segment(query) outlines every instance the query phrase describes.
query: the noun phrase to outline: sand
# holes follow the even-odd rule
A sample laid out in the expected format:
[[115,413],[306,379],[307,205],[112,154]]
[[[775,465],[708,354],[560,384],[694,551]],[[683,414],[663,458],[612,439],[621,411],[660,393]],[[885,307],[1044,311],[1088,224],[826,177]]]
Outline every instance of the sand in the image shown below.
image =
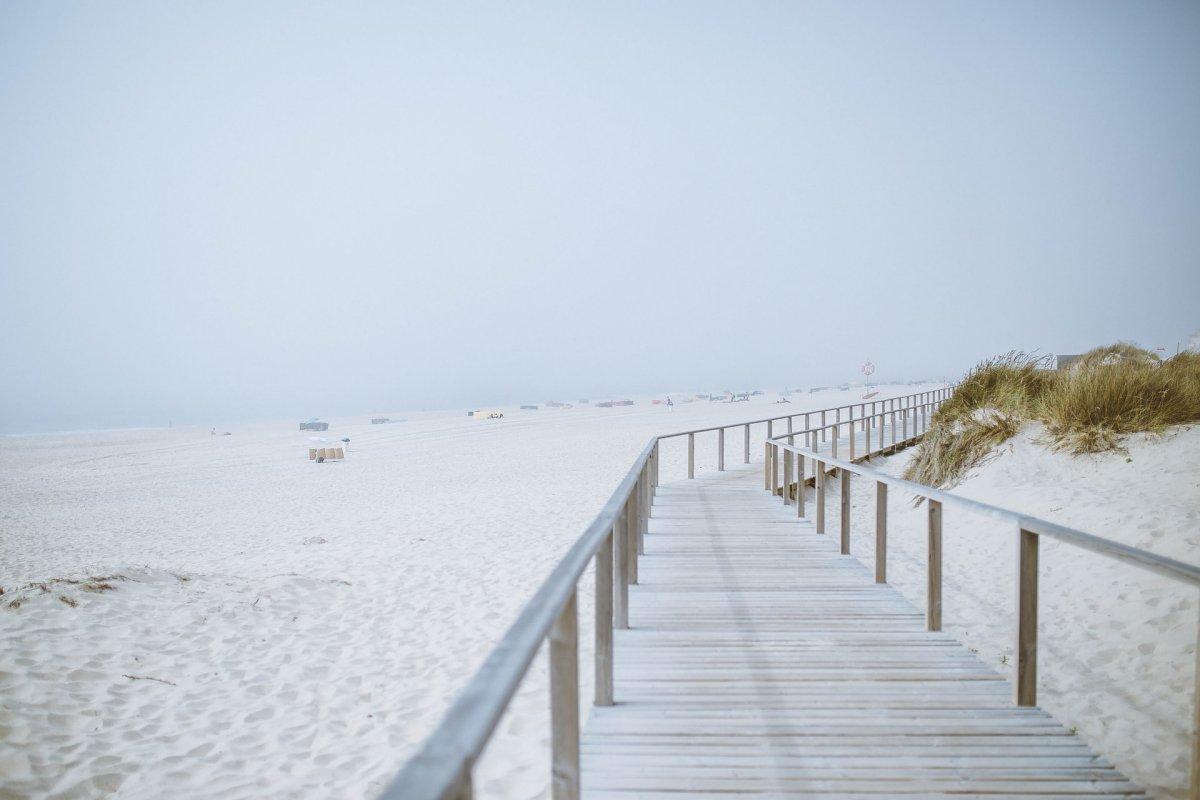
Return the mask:
[[[602,505],[651,434],[852,402],[862,393],[857,391],[795,395],[791,406],[776,405],[772,394],[747,403],[652,406],[644,398],[631,408],[505,409],[504,420],[476,422],[462,412],[377,414],[409,421],[372,427],[369,415],[331,420],[328,440],[352,439],[345,462],[317,465],[307,460],[308,437],[294,421],[217,427],[232,436],[209,436],[209,426],[0,438],[0,742],[0,797],[157,798],[371,797],[380,790],[429,731],[533,591]],[[477,791],[484,797],[529,798],[547,796],[548,757],[545,662],[539,657],[476,772]],[[591,572],[580,583],[582,698],[590,698]],[[664,445],[662,479],[682,478],[686,441]],[[697,439],[698,470],[715,469],[715,433]],[[727,436],[731,464],[741,458],[740,431]],[[881,399],[934,387],[880,387]],[[760,461],[764,425],[756,427],[751,452]]]

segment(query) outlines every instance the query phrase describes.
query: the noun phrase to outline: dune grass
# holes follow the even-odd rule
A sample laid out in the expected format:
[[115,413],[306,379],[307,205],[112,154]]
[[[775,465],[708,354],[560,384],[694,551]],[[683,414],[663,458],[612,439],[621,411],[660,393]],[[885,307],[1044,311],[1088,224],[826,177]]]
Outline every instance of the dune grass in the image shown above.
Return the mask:
[[1166,361],[1132,344],[1122,342],[1091,350],[1066,370],[1050,371],[1046,359],[1015,351],[977,364],[963,379],[952,397],[932,417],[930,428],[905,471],[905,478],[934,486],[951,487],[995,451],[996,446],[1013,437],[1025,422],[1043,422],[1053,448],[1074,454],[1120,451],[1125,436],[1139,432],[1158,432],[1171,425],[1200,421],[1200,353],[1182,353]]
[[1081,357],[1071,368],[1086,370],[1105,365],[1130,364],[1152,365],[1160,363],[1159,357],[1154,353],[1129,342],[1117,342],[1110,345],[1094,348],[1081,356]]

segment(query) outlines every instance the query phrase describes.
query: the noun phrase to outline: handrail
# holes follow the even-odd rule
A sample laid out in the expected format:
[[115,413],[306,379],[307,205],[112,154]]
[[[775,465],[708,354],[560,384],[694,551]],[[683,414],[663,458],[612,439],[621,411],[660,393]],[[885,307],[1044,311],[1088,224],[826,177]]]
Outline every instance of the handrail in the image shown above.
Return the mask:
[[[850,555],[850,474],[856,474],[876,481],[875,568],[877,583],[886,583],[887,543],[887,489],[893,486],[927,501],[926,628],[931,631],[942,630],[942,505],[953,504],[988,516],[1014,522],[1017,535],[1016,614],[1014,649],[1013,699],[1017,706],[1036,706],[1037,688],[1039,541],[1042,535],[1200,588],[1200,567],[1006,508],[985,503],[899,477],[854,461],[854,424],[859,422],[866,432],[864,460],[870,453],[870,431],[878,417],[880,451],[886,450],[883,440],[884,418],[890,411],[850,421],[850,460],[836,457],[837,430],[844,423],[782,434],[766,440],[765,487],[774,494],[779,488],[779,464],[783,462],[783,502],[789,505],[794,461],[797,516],[805,516],[805,458],[812,460],[816,497],[814,514],[818,533],[824,533],[826,477],[831,468],[840,476],[841,554]],[[1193,702],[1189,800],[1200,800],[1200,650],[1196,667],[1196,695]],[[817,432],[835,426],[832,454],[819,453]],[[800,436],[812,446],[781,441]],[[915,418],[913,436],[902,443],[920,440]],[[894,418],[892,450],[897,447]]]
[[660,435],[656,438],[662,440],[692,434],[703,433],[751,425],[767,423],[796,418],[808,414],[836,412],[881,402],[889,402],[914,398],[939,390],[925,390],[921,392],[887,398],[883,398],[864,400],[849,404],[821,409],[813,409],[767,418],[739,422]]
[[611,535],[651,460],[655,458],[656,439],[651,438],[604,507],[536,592],[434,730],[381,796],[381,800],[414,800],[418,798],[470,797],[470,768],[483,749],[542,642],[562,610],[574,596],[575,585],[588,563]]
[[926,499],[967,508],[988,516],[1017,522],[1021,529],[1040,534],[1150,570],[1171,578],[1200,587],[1200,567],[1195,566],[1043,519],[969,498],[892,475],[881,470],[837,458],[800,446],[777,442],[778,446],[787,451],[805,455],[820,464],[874,479],[878,483],[882,483],[902,489]]
[[[694,476],[694,433],[720,431],[720,469],[724,468],[724,429],[846,409],[866,404],[857,404],[651,438],[603,507],[549,575],[425,741],[380,796],[388,800],[471,800],[472,770],[544,639],[549,641],[553,799],[578,800],[580,786],[578,644],[576,605],[577,582],[591,559],[596,558],[595,706],[613,705],[613,629],[628,628],[628,586],[637,583],[638,560],[658,479],[661,440],[689,435],[689,478]],[[876,553],[886,559],[886,487],[891,484],[929,498],[929,563],[927,628],[941,630],[941,503],[966,504],[986,513],[1016,520],[1021,529],[1020,600],[1015,690],[1018,705],[1033,705],[1036,688],[1036,543],[1039,533],[1200,585],[1200,569],[1059,525],[897,478],[854,463],[853,445],[850,462],[836,458],[837,431],[842,425],[866,427],[867,456],[873,423],[878,420],[880,450],[885,450],[883,432],[892,410],[783,434],[765,441],[767,488],[778,490],[779,464],[783,460],[784,502],[788,504],[793,460],[797,465],[797,514],[804,516],[804,457],[816,465],[817,530],[824,533],[825,476],[830,467],[842,472],[842,553],[849,553],[849,474],[875,475],[883,505],[877,504]],[[925,396],[928,400],[904,406],[914,412],[913,435],[896,441],[894,423],[891,449],[919,440],[915,412],[935,409],[950,396],[948,388],[874,402],[898,401]],[[826,456],[817,450],[820,432],[834,428],[833,452]],[[799,436],[810,439],[813,450],[781,441]],[[884,564],[877,556],[876,581],[886,582]],[[928,412],[920,416],[928,426]]]
[[[695,434],[717,431],[718,435],[718,471],[725,471],[725,431],[732,428],[743,427],[743,463],[750,464],[750,425],[767,423],[767,439],[774,438],[773,423],[786,420],[791,435],[793,419],[804,417],[806,426],[811,416],[820,415],[824,430],[832,426],[824,426],[827,415],[832,412],[838,423],[843,423],[841,412],[847,409],[849,421],[859,421],[865,416],[865,409],[869,404],[873,409],[880,404],[888,408],[887,414],[919,407],[918,398],[926,406],[932,401],[942,401],[947,398],[953,387],[944,387],[889,398],[865,399],[850,404],[823,409],[813,409],[767,418],[677,432],[657,437],[659,441],[684,436],[688,436],[688,479],[695,478]],[[863,409],[858,420],[854,420],[853,413],[854,408]]]
[[[596,559],[595,705],[613,704],[613,628],[628,628],[628,586],[637,583],[637,566],[659,472],[659,444],[662,439],[719,428],[711,428],[651,438],[605,505],[548,576],[430,734],[381,795],[382,800],[468,800],[472,795],[471,769],[482,752],[544,639],[549,639],[552,746],[552,795],[555,800],[577,800],[579,793],[578,663],[576,601],[577,581],[592,558]],[[748,438],[749,425],[850,408],[841,406],[726,426],[746,425]],[[891,401],[908,400],[929,392],[887,399]]]

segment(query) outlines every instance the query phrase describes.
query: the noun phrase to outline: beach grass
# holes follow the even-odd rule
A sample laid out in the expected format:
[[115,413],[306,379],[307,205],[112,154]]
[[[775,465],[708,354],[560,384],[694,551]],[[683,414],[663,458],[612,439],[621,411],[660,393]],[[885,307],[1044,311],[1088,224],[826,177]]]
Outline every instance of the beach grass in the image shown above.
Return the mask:
[[1048,358],[1014,351],[979,363],[964,377],[949,400],[934,414],[928,431],[905,471],[906,478],[929,485],[946,487],[954,485],[1016,433],[1025,422],[1042,422],[1053,448],[1073,455],[1121,450],[1124,437],[1137,432],[1157,433],[1169,426],[1200,421],[1200,354],[1185,352],[1164,361],[1151,352],[1124,341],[1091,350],[1065,370],[1050,370]]

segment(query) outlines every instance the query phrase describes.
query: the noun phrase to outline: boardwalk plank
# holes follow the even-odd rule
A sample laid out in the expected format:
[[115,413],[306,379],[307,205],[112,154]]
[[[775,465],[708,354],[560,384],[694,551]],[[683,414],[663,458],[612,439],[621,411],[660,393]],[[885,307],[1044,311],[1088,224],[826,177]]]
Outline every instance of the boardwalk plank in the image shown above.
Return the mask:
[[591,800],[678,800],[689,795],[714,800],[820,797],[826,800],[902,798],[1110,798],[1143,796],[1141,790],[1041,709],[1014,707],[1008,682],[946,633],[925,633],[925,615],[853,558],[838,554],[836,538],[817,534],[812,526],[763,490],[758,468],[742,468],[658,487],[636,586],[630,589],[630,629],[615,632],[615,706],[592,709],[581,743],[583,795]]

